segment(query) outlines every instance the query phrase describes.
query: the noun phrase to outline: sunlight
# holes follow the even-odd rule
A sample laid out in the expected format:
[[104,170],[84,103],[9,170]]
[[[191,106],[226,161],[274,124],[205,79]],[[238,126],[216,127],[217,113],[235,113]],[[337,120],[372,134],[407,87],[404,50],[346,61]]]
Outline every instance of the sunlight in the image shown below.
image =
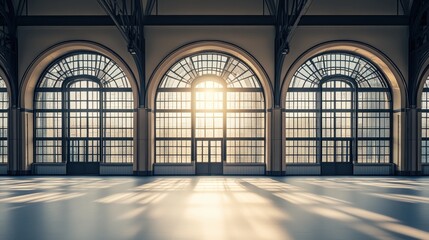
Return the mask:
[[223,107],[223,86],[220,84],[216,82],[208,80],[198,84],[195,86],[196,90],[196,109],[199,110],[207,110],[222,109]]
[[311,212],[319,215],[324,217],[340,221],[349,222],[358,220],[356,218],[345,213],[340,212],[336,210],[320,207],[312,207],[309,209],[307,209]]
[[143,207],[141,207],[133,209],[130,211],[129,211],[118,217],[118,219],[122,220],[131,219],[136,217],[143,213],[146,209],[147,207],[145,206]]
[[387,199],[399,201],[403,202],[414,203],[425,203],[425,204],[429,203],[429,198],[427,197],[415,196],[399,194],[384,194],[372,193],[374,194],[369,194],[371,195]]
[[429,232],[418,229],[408,226],[396,223],[382,223],[378,225],[387,230],[401,234],[417,239],[429,239]]
[[349,206],[340,206],[335,208],[349,214],[365,219],[367,219],[376,222],[398,222],[398,220],[385,215],[380,214],[362,209]]
[[33,203],[40,202],[53,202],[71,199],[82,196],[85,194],[83,193],[71,193],[55,192],[51,192],[49,193],[36,193],[28,194],[0,199],[0,202],[13,203],[24,203],[29,202]]

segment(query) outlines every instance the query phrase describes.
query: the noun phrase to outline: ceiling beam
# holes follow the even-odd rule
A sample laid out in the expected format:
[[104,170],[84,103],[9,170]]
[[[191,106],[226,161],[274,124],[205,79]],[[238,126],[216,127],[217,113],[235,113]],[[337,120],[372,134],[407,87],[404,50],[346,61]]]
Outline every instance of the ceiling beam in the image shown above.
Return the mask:
[[[206,15],[202,16],[194,15],[182,15],[178,16],[170,15],[162,15],[155,16],[144,16],[144,26],[180,26],[211,25],[232,26],[236,25],[249,26],[275,26],[275,20],[272,16],[252,15],[229,15],[225,16],[213,15]],[[364,15],[354,16],[332,15],[303,15],[297,26],[408,26],[409,21],[407,16],[399,15],[372,15],[368,16]],[[18,19],[18,26],[113,26],[115,25],[111,17],[107,16],[20,16]]]

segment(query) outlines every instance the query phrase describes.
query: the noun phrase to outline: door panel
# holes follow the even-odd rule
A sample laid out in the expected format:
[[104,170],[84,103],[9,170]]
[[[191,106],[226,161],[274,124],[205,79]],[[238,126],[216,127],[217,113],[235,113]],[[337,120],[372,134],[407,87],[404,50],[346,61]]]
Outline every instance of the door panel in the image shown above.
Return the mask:
[[68,100],[66,104],[67,108],[65,119],[67,130],[66,142],[67,148],[67,173],[76,175],[99,174],[99,163],[101,160],[101,133],[100,129],[102,120],[101,115],[101,95],[99,90],[91,89],[86,89],[88,83],[82,81],[71,85],[68,90],[66,99]]
[[354,95],[352,86],[342,81],[331,81],[323,84],[321,98],[322,101],[321,106],[321,161],[322,175],[349,175],[353,174],[352,153],[353,141],[353,118],[354,114],[353,97]]
[[196,175],[219,175],[223,174],[222,151],[222,144],[221,140],[196,140],[196,148],[197,152],[196,159]]

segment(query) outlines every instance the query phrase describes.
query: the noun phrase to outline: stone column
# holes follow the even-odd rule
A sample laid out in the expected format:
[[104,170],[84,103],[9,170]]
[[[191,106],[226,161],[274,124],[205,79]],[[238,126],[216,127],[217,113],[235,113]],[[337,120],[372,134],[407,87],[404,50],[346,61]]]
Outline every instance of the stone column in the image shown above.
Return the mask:
[[10,108],[9,113],[8,126],[9,124],[8,133],[8,157],[9,155],[8,164],[8,175],[27,175],[31,174],[31,164],[33,161],[33,113],[13,106]]
[[269,161],[267,165],[267,174],[277,176],[283,174],[284,170],[283,168],[282,145],[283,140],[282,135],[283,131],[282,126],[282,111],[280,107],[276,107],[272,109],[271,114],[271,126],[267,126],[267,131],[269,128],[271,135],[270,139],[271,145],[270,147],[271,151]]
[[411,175],[421,175],[421,167],[420,154],[421,148],[419,140],[419,133],[421,129],[419,122],[419,112],[416,106],[410,106],[412,107],[406,110],[406,120],[405,125],[406,135],[405,148],[406,154],[405,161],[406,171]]
[[137,108],[137,116],[135,119],[136,123],[135,123],[137,135],[137,144],[135,148],[135,159],[133,169],[135,175],[147,176],[152,174],[152,167],[150,164],[150,153],[149,149],[150,145],[149,138],[149,125],[150,121],[149,116],[150,110],[145,108]]
[[399,110],[395,110],[393,114],[392,127],[393,130],[392,135],[393,141],[392,146],[392,156],[393,162],[396,166],[396,171],[398,175],[408,175],[409,168],[408,166],[408,162],[406,158],[407,154],[406,152],[407,146],[407,137],[406,135],[408,130],[407,127],[407,109],[401,109]]

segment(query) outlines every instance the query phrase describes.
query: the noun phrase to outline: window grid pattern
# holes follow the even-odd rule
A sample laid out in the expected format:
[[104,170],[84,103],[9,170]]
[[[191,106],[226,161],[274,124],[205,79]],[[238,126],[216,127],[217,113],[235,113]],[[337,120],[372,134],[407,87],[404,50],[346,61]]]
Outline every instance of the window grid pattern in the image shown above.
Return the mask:
[[[227,54],[212,52],[205,52],[196,54],[180,60],[169,69],[163,78],[158,88],[156,100],[156,125],[155,129],[156,139],[156,163],[191,163],[193,150],[192,142],[196,139],[222,139],[226,142],[220,147],[225,154],[225,162],[230,163],[264,163],[265,153],[265,106],[263,94],[258,78],[248,66],[239,60]],[[207,80],[194,85],[192,81],[204,76]]]
[[8,162],[8,144],[7,140],[8,130],[8,118],[9,100],[8,96],[7,87],[5,82],[0,76],[0,163],[4,164]]
[[134,107],[132,90],[124,72],[114,61],[104,56],[94,53],[87,52],[83,53],[75,53],[58,60],[49,67],[39,81],[35,94],[35,162],[59,163],[65,161],[84,162],[133,163],[133,123]]
[[388,88],[387,84],[379,70],[374,65],[364,58],[357,55],[346,53],[342,53],[334,53],[322,54],[312,58],[307,61],[297,70],[292,79],[290,86],[292,88],[318,88],[320,80],[332,76],[340,76],[352,79],[356,82],[359,88]]
[[422,124],[421,129],[422,129],[421,138],[422,136],[422,141],[421,143],[422,147],[421,160],[422,164],[429,164],[429,77],[425,82],[422,94],[422,104],[421,111],[422,121],[421,119]]
[[193,80],[202,76],[213,75],[221,78],[225,80],[228,88],[260,88],[260,84],[257,77],[251,69],[244,63],[240,60],[226,54],[214,52],[208,52],[204,53],[201,53],[186,57],[176,63],[168,70],[160,84],[159,88],[191,88]]
[[288,89],[285,104],[285,163],[306,163],[355,161],[359,163],[389,163],[391,147],[391,122],[392,110],[390,98],[390,90],[380,72],[368,61],[358,56],[351,55],[347,53],[325,53],[309,60],[301,66],[295,74]]
[[105,56],[95,53],[87,53],[72,54],[61,59],[52,64],[41,79],[38,86],[39,89],[47,88],[48,89],[54,88],[61,89],[65,80],[77,76],[90,76],[99,80],[103,88],[130,88],[129,82],[125,74],[119,66],[112,60]]
[[197,160],[198,162],[207,163],[211,162],[212,163],[221,163],[222,161],[222,152],[221,141],[211,140],[213,141],[197,141],[197,145],[196,149],[197,153]]

